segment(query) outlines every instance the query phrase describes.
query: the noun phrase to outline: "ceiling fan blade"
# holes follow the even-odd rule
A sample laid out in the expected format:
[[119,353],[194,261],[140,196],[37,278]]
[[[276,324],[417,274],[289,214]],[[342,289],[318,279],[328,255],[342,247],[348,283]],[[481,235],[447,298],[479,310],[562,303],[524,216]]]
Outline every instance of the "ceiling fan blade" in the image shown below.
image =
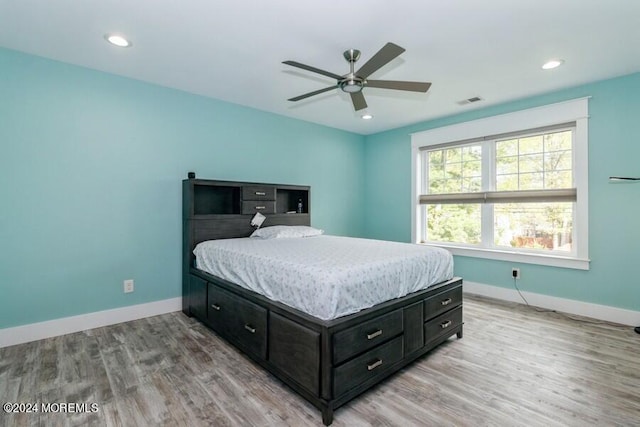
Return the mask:
[[408,91],[419,92],[427,92],[431,85],[431,83],[425,82],[397,81],[385,80],[366,80],[366,86],[370,87],[388,89]]
[[284,61],[283,64],[289,65],[309,71],[324,75],[332,78],[340,81],[343,77],[339,75],[323,70],[307,65],[294,61]]
[[365,79],[379,69],[394,59],[405,51],[405,49],[392,43],[387,43],[356,72],[356,75]]
[[292,98],[288,99],[288,101],[292,101],[294,102],[316,95],[334,89],[338,87],[338,85],[334,85],[334,86],[327,87],[322,89],[311,92]]
[[350,93],[351,98],[355,111],[359,111],[359,110],[367,108],[367,104],[365,100],[364,96],[361,91],[359,92]]

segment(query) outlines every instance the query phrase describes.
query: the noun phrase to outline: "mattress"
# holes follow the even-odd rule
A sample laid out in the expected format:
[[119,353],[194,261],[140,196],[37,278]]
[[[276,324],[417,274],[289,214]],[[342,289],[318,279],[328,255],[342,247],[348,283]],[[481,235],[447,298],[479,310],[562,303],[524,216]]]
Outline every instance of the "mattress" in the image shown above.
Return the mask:
[[411,293],[452,278],[453,274],[453,258],[449,252],[440,248],[413,244],[323,235],[314,237],[269,239],[249,238],[224,239],[203,242],[197,245],[194,251],[197,268],[323,320],[335,319]]

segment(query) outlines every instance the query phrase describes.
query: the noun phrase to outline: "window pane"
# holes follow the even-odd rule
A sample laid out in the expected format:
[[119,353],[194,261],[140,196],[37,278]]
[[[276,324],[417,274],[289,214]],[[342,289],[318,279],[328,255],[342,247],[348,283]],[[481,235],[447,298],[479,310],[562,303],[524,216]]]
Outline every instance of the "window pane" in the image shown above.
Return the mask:
[[497,176],[496,185],[497,189],[501,191],[513,191],[518,190],[518,174],[510,174],[508,175],[503,175]]
[[458,148],[453,148],[445,150],[445,158],[446,163],[451,163],[453,162],[458,163],[461,161],[462,157],[462,148],[460,147]]
[[525,190],[544,189],[544,175],[541,173],[521,173],[519,176],[519,190]]
[[430,151],[428,154],[429,160],[429,164],[430,168],[437,166],[442,168],[443,166],[443,154],[442,150],[438,150],[436,151]]
[[[500,141],[496,141],[496,190],[502,191],[568,188],[573,187],[572,176],[572,130],[558,132]],[[514,185],[513,174],[518,174],[517,184]]]
[[481,162],[479,161],[465,161],[462,166],[463,170],[463,175],[466,177],[470,177],[474,176],[479,177],[481,176]]
[[521,155],[526,154],[543,153],[543,135],[538,135],[536,136],[532,136],[519,139],[519,154]]
[[442,179],[443,180],[430,180],[429,183],[430,186],[429,193],[434,194],[439,194],[446,193],[445,189],[445,185],[446,181]]
[[496,171],[498,175],[509,174],[518,172],[518,156],[507,156],[505,157],[497,157]]
[[571,170],[572,166],[571,151],[568,150],[545,152],[544,159],[544,166],[545,170],[549,171],[554,170]]
[[463,187],[462,191],[465,192],[477,192],[481,191],[482,186],[481,177],[473,177],[469,178],[464,178],[462,183]]
[[443,205],[429,205],[426,207],[427,211],[427,241],[441,242],[475,244],[479,244],[481,240],[481,212],[479,204],[470,204],[460,205],[447,204]]
[[481,155],[482,151],[480,145],[469,145],[471,146],[466,146],[462,147],[462,153],[464,160],[477,160],[481,159]]
[[557,132],[544,135],[544,144],[546,152],[561,150],[571,150],[572,146],[572,131],[568,130],[567,131]]
[[568,252],[572,252],[573,203],[522,203],[520,204],[496,204],[494,208],[495,244],[499,246],[506,246],[516,248],[524,248],[551,251],[551,250]]
[[464,146],[435,150],[431,150],[427,152],[428,170],[427,178],[428,182],[428,188],[427,193],[432,194],[472,192],[481,191],[482,187],[481,182],[482,171],[481,170],[481,145],[468,145]]
[[545,188],[572,188],[572,174],[571,169],[567,171],[549,172],[545,174]]
[[442,166],[440,167],[430,167],[428,176],[430,181],[431,180],[444,179],[444,167]]
[[457,179],[461,178],[462,174],[462,164],[460,163],[449,163],[445,165],[445,178],[448,179]]
[[516,156],[518,155],[518,139],[511,140],[499,141],[496,144],[496,149],[497,157]]
[[445,185],[444,192],[447,193],[458,193],[462,192],[462,179],[448,179],[445,181]]
[[542,154],[536,154],[534,155],[525,155],[520,157],[519,162],[519,172],[523,173],[528,172],[542,172],[544,167],[543,158]]

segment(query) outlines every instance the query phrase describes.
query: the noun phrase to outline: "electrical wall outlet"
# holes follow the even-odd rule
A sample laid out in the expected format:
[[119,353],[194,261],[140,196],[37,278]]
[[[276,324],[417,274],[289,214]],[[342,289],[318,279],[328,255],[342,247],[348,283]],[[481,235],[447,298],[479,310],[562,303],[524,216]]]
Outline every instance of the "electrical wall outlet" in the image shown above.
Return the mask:
[[521,278],[520,269],[518,268],[512,268],[512,277],[515,279],[519,279]]
[[129,293],[134,292],[134,280],[132,279],[127,279],[129,280],[124,280],[123,285],[124,289],[124,293]]

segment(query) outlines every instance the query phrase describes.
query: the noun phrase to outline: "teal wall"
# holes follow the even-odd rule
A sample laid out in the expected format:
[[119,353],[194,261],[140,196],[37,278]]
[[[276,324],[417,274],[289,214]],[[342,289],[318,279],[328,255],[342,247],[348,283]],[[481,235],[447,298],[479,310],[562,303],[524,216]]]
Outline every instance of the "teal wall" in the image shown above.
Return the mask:
[[[203,178],[301,184],[312,186],[313,224],[333,234],[359,236],[364,232],[360,219],[364,173],[364,137],[235,105],[0,48],[0,328],[14,326],[181,296],[181,180],[192,170]],[[123,279],[135,279],[135,293],[124,295],[122,288]]]
[[586,96],[591,96],[589,103],[589,230],[591,267],[589,271],[556,268],[464,257],[455,257],[455,273],[469,281],[512,288],[511,267],[521,267],[522,278],[518,283],[520,289],[536,293],[640,311],[640,281],[636,267],[640,254],[640,184],[609,184],[609,175],[640,176],[640,73],[627,76],[573,88],[510,103],[425,122],[373,135],[366,137],[365,169],[366,237],[411,242],[411,142],[410,133]]
[[[312,185],[313,225],[337,234],[410,242],[410,133],[584,96],[590,96],[589,206],[591,271],[583,271],[456,257],[456,273],[470,281],[511,288],[510,270],[515,265],[522,269],[521,290],[624,308],[640,310],[640,288],[634,266],[639,252],[640,185],[615,185],[607,182],[608,175],[640,175],[640,100],[640,73],[363,137],[354,134],[0,48],[0,328],[9,327],[180,296],[181,204],[181,181],[191,169],[203,178],[302,184]],[[122,280],[135,278],[136,292],[125,295],[122,291]]]

